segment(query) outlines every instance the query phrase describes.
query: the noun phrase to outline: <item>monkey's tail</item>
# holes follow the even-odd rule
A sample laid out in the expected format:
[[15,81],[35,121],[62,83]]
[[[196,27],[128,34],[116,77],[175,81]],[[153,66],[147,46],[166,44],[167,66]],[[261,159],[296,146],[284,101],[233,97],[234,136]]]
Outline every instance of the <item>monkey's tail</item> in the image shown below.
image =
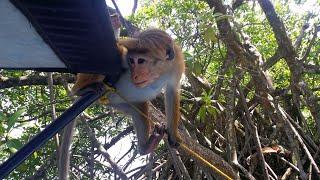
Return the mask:
[[59,149],[60,152],[57,154],[59,154],[58,161],[58,169],[59,175],[58,173],[59,180],[68,180],[69,176],[70,162],[70,151],[69,151],[73,137],[74,132],[76,124],[76,120],[73,120],[70,124],[66,126],[63,132],[63,135],[62,142]]

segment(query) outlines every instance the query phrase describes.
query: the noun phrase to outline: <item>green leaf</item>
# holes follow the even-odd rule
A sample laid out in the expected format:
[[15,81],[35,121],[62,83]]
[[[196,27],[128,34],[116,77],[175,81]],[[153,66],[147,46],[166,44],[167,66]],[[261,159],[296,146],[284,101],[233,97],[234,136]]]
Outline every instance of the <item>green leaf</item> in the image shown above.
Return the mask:
[[196,75],[200,75],[202,70],[202,67],[200,63],[199,62],[195,62],[193,67],[193,71],[195,74]]
[[29,167],[27,164],[24,163],[22,164],[19,166],[18,166],[17,170],[20,172],[24,172],[28,171]]
[[193,56],[188,52],[183,52],[184,56],[186,61],[192,61],[193,60]]
[[6,143],[7,147],[9,148],[10,152],[14,153],[24,145],[17,139],[9,139]]
[[188,67],[192,67],[193,63],[194,62],[193,57],[190,53],[186,52],[183,53],[185,58],[185,62],[187,66]]
[[206,107],[205,106],[201,106],[200,110],[199,108],[199,114],[198,112],[200,119],[200,120],[204,120],[205,119],[206,111]]
[[7,131],[10,131],[13,126],[14,126],[18,119],[25,111],[25,109],[20,109],[18,110],[14,113],[8,117],[8,124]]
[[217,40],[214,29],[210,27],[211,28],[207,28],[205,31],[203,35],[204,40],[207,42],[216,42]]
[[5,129],[1,123],[0,126],[0,137],[4,137],[3,136],[5,132]]
[[38,156],[37,152],[34,152],[33,155],[34,158],[37,158]]
[[217,112],[217,109],[213,106],[209,105],[211,106],[208,106],[207,110],[211,115],[216,116]]
[[0,112],[0,121],[2,121],[6,120],[7,117],[6,116],[3,112]]
[[6,144],[6,142],[7,141],[4,140],[0,141],[0,148],[1,146]]

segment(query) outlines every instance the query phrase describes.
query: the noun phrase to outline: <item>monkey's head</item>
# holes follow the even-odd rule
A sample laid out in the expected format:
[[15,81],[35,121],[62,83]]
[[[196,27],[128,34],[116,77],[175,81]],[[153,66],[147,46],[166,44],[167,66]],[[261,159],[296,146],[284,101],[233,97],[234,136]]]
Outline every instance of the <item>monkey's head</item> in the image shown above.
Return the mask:
[[118,13],[113,13],[115,14],[110,15],[110,18],[113,29],[116,29],[121,27],[121,23],[120,18]]
[[123,63],[126,68],[130,69],[132,82],[138,87],[144,87],[150,84],[156,80],[162,75],[170,71],[175,59],[174,43],[171,37],[165,32],[161,30],[157,29],[151,29],[142,32],[137,36],[133,38],[124,39],[119,41],[119,44],[127,48],[128,52],[124,62]]

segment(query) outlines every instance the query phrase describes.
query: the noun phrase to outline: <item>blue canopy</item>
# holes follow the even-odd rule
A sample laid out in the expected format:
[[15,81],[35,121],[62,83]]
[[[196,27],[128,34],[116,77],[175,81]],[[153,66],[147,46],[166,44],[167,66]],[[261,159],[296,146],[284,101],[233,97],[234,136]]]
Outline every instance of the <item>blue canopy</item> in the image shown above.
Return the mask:
[[118,76],[121,71],[120,55],[116,48],[116,42],[113,32],[108,11],[105,0],[5,0],[0,0],[0,68],[7,69],[33,69],[43,71],[53,71],[77,73],[80,72],[87,73],[102,74],[106,75],[109,82],[112,83],[116,81]]

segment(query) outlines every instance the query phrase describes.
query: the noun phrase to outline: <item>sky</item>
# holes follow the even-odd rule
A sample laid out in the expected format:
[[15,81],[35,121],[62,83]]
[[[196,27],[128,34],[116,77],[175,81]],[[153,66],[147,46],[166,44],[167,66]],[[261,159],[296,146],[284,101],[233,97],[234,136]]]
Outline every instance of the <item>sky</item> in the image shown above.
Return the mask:
[[[115,0],[116,3],[120,10],[122,15],[125,16],[126,16],[130,15],[134,4],[134,1],[132,0]],[[113,4],[111,0],[106,0],[107,5],[114,8]]]
[[320,8],[319,1],[317,4],[317,0],[306,0],[306,2],[305,2],[301,5],[297,5],[293,2],[290,3],[290,8],[293,12],[300,13],[309,11],[319,14],[320,10]]

